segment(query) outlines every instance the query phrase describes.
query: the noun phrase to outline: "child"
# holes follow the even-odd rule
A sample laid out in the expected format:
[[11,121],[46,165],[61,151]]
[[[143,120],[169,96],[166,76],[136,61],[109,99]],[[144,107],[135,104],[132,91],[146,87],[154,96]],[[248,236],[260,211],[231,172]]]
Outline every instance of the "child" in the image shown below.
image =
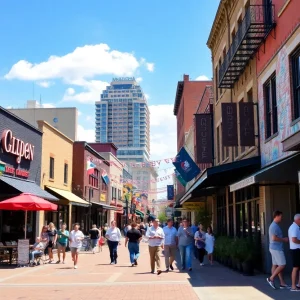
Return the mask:
[[210,226],[208,226],[206,236],[206,241],[205,250],[207,251],[208,257],[209,260],[211,265],[213,265],[213,255],[214,245],[215,239],[212,231],[212,227]]

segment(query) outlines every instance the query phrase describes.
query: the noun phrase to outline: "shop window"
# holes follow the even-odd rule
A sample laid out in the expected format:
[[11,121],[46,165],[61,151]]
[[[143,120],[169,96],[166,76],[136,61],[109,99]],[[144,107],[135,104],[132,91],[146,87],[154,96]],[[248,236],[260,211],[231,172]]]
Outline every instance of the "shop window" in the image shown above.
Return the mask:
[[118,200],[121,200],[121,190],[118,189]]
[[103,191],[107,191],[108,189],[107,185],[103,179],[102,177],[101,186],[101,190]]
[[54,179],[54,158],[52,157],[50,157],[50,164],[49,173],[49,177],[50,179]]
[[217,127],[217,162],[218,164],[221,160],[220,155],[220,127],[221,126]]
[[265,134],[265,138],[267,139],[272,136],[278,132],[278,123],[277,110],[276,89],[276,76],[274,73],[267,81],[264,85],[264,89],[265,109],[265,127],[266,129]]
[[89,186],[93,187],[94,188],[99,188],[99,171],[96,169],[94,169],[94,173],[90,175],[89,176]]
[[293,119],[297,119],[300,118],[300,45],[292,55],[291,57],[292,77],[292,82],[293,102]]
[[67,184],[68,182],[68,165],[66,162],[64,165],[64,183]]

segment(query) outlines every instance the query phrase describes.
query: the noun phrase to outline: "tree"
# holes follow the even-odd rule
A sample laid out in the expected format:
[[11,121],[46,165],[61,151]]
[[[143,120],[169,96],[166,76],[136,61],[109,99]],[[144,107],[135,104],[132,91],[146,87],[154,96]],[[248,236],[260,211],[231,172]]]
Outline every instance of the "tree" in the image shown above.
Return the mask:
[[212,219],[212,215],[211,214],[207,208],[206,205],[205,206],[201,206],[196,212],[195,215],[196,213],[195,219],[197,223],[201,223],[204,227],[204,228],[208,228],[206,227],[211,226]]
[[161,211],[158,216],[158,218],[160,222],[161,223],[165,223],[167,220],[168,219],[164,211]]

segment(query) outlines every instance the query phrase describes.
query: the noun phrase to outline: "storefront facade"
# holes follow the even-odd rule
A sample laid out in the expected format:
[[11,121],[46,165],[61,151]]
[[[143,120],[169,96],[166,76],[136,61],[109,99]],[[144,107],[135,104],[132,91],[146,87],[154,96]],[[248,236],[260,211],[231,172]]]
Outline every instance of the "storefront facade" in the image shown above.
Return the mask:
[[72,228],[72,215],[76,210],[85,212],[86,207],[88,207],[88,203],[84,200],[78,197],[71,192],[72,186],[73,152],[73,141],[45,121],[38,121],[38,127],[43,133],[42,144],[41,187],[59,199],[57,203],[58,207],[58,212],[39,212],[39,218],[40,228],[45,224],[52,222],[59,229],[62,223],[66,223],[68,228]]
[[[40,188],[41,174],[42,133],[42,132],[4,109],[0,107],[0,125],[1,143],[0,160],[5,166],[4,172],[0,178],[0,201],[11,198],[25,192],[30,193],[48,200],[57,201],[58,199]],[[24,211],[0,211],[0,241],[11,240],[16,240],[24,237]],[[37,214],[34,212],[28,212],[27,227],[27,237],[33,242],[39,231],[39,226],[37,221]]]

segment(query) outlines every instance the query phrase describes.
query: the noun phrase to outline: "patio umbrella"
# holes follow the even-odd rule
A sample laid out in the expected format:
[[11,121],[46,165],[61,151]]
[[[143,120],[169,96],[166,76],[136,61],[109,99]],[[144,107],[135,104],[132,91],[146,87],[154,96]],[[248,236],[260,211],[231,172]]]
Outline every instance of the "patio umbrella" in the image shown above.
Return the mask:
[[21,210],[25,211],[25,238],[26,240],[27,222],[27,211],[56,211],[57,209],[57,205],[45,200],[44,199],[29,193],[23,193],[15,197],[0,202],[0,210]]

